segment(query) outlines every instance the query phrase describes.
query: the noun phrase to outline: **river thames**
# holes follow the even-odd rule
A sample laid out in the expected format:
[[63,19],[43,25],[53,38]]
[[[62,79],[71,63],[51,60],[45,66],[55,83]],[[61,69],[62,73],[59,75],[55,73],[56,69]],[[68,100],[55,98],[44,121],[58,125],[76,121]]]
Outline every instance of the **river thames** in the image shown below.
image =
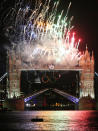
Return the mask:
[[[68,131],[98,131],[98,111],[13,111],[11,112],[0,112],[0,131],[37,131],[35,130],[40,131],[57,131],[61,130]],[[31,119],[33,118],[42,118],[43,120],[43,122],[32,122]]]

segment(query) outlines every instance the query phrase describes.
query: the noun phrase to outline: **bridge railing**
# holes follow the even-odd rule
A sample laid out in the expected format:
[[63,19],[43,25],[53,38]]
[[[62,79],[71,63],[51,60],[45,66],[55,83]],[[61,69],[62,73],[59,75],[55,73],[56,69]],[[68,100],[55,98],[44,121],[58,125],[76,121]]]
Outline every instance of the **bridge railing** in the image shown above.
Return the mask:
[[79,101],[79,98],[73,96],[63,91],[59,90],[55,88],[54,90],[53,88],[53,91],[61,95],[71,101],[75,103],[76,105]]
[[73,96],[63,91],[59,90],[55,88],[56,89],[45,88],[47,89],[44,89],[35,93],[34,94],[30,96],[25,98],[24,101],[27,102],[31,100],[33,98],[39,95],[48,90],[52,90],[57,93],[71,101],[75,103],[76,105],[79,101],[79,98]]
[[45,88],[47,89],[44,89],[40,91],[36,92],[32,95],[28,97],[27,97],[23,100],[26,102],[39,95],[48,90],[49,90],[49,88]]

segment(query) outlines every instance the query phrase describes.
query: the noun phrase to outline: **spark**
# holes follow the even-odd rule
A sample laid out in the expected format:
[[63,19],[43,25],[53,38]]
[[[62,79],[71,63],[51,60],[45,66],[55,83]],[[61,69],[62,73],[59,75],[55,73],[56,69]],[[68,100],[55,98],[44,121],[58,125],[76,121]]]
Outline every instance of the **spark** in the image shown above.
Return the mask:
[[[13,13],[14,11],[14,15],[11,14],[11,19],[13,18],[12,26],[11,24],[7,29],[8,31],[8,36],[9,36],[12,43],[16,43],[13,45],[15,45],[13,49],[10,50],[14,50],[16,56],[21,56],[22,60],[22,64],[26,63],[32,63],[33,61],[33,66],[37,65],[35,63],[37,62],[38,65],[48,64],[50,63],[54,65],[74,66],[76,66],[77,65],[80,58],[80,53],[78,49],[80,41],[76,42],[75,38],[75,34],[74,32],[71,39],[71,30],[73,29],[73,25],[72,27],[71,24],[73,17],[72,17],[68,21],[68,14],[71,4],[72,3],[69,4],[68,9],[66,14],[64,16],[64,12],[63,9],[58,17],[57,16],[57,11],[59,4],[59,2],[55,2],[51,10],[51,0],[45,0],[47,1],[43,4],[37,1],[35,5],[35,8],[33,9],[28,6],[24,7],[16,7],[10,12]],[[13,36],[10,32],[10,26],[13,31]],[[29,66],[28,64],[26,65]]]

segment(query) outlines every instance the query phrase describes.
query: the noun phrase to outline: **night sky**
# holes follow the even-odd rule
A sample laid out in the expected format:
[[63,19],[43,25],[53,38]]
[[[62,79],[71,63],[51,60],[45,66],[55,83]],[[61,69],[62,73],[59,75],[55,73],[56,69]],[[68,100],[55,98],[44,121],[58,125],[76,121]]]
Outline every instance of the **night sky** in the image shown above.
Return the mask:
[[[91,53],[92,49],[94,51],[95,59],[95,71],[98,72],[98,55],[97,51],[98,45],[98,12],[98,0],[85,0],[87,1],[82,0],[61,0],[60,3],[58,11],[64,9],[65,13],[70,2],[71,1],[72,3],[68,16],[70,18],[71,16],[75,16],[74,17],[72,24],[73,25],[75,26],[74,29],[77,38],[81,38],[82,41],[81,41],[79,49],[84,51],[87,43],[88,49]],[[3,24],[1,24],[1,18],[0,21],[0,74],[2,74],[2,72],[5,72],[5,56],[6,54],[4,50],[5,46],[5,45],[9,45],[10,42],[9,41],[4,35],[5,32],[3,30]],[[0,3],[0,17],[9,7],[13,7],[15,1],[11,0],[2,0],[2,3]],[[56,1],[58,0],[52,0],[52,2]],[[29,2],[31,0],[25,0]]]
[[72,22],[72,26],[73,25],[75,26],[73,30],[75,31],[76,37],[80,38],[81,40],[80,47],[78,48],[82,51],[83,49],[84,51],[87,44],[88,48],[88,49],[91,53],[92,49],[94,51],[95,61],[95,71],[98,72],[98,52],[97,54],[98,48],[97,50],[98,46],[98,0],[86,0],[86,1],[84,0],[61,0],[61,5],[60,9],[64,9],[63,8],[67,9],[68,3],[71,1],[72,3],[69,13],[68,17],[74,16],[74,18]]
[[[74,18],[72,22],[72,25],[74,25],[73,33],[74,31],[75,33],[76,38],[81,39],[81,44],[80,42],[79,50],[81,51],[85,50],[87,44],[90,54],[93,50],[94,51],[95,61],[95,70],[98,74],[98,0],[60,0],[60,4],[58,10],[58,15],[61,10],[64,9],[65,15],[67,10],[67,9],[70,2],[72,3],[71,6],[68,16],[68,19],[72,17],[70,16],[74,16]],[[4,29],[4,22],[3,24],[2,20],[0,16],[0,75],[1,77],[6,71],[6,51],[5,47],[11,45],[9,39],[3,34],[5,34]],[[14,3],[20,0],[1,0],[0,3],[0,15],[1,17],[9,8],[14,7]],[[98,101],[98,95],[97,97],[98,91],[97,87],[98,83],[98,78],[95,78],[95,92],[97,103]],[[36,1],[34,0],[25,0],[27,3],[31,1]],[[53,2],[57,1],[59,0],[50,0]]]
[[[71,16],[75,16],[74,17],[72,24],[73,25],[75,26],[74,29],[77,38],[81,38],[82,41],[81,41],[79,49],[84,51],[87,43],[88,49],[91,53],[92,49],[94,51],[95,59],[95,71],[98,72],[98,55],[97,51],[98,45],[98,12],[98,0],[66,0],[61,0],[60,3],[58,11],[64,9],[65,13],[70,2],[71,1],[72,3],[68,16],[70,18]],[[5,61],[6,54],[5,47],[6,45],[10,45],[9,39],[4,36],[5,31],[4,33],[3,29],[4,27],[0,17],[0,75],[4,73],[6,68]],[[2,3],[0,3],[0,16],[10,7],[13,7],[15,1],[13,0],[2,0]],[[56,1],[58,0],[52,0],[52,2]],[[31,0],[25,0],[29,2]]]
[[[72,4],[69,14],[73,15],[74,17],[73,23],[71,24],[75,25],[74,31],[75,30],[77,36],[82,40],[80,44],[80,50],[85,50],[85,47],[87,43],[88,49],[91,53],[92,49],[94,51],[95,59],[95,71],[98,72],[98,0],[85,0],[87,1],[81,0],[71,0]],[[63,2],[66,0],[62,0]]]

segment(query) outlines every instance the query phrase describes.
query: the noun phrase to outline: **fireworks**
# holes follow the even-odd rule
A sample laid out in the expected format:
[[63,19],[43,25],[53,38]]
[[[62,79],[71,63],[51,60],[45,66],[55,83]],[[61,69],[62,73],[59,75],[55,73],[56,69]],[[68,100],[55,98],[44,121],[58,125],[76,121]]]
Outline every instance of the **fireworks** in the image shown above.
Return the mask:
[[51,2],[50,0],[46,0],[45,4],[44,5],[40,2],[36,1],[34,9],[31,9],[29,6],[25,7],[20,7],[18,3],[13,10],[10,11],[10,15],[13,20],[11,24],[7,29],[8,33],[8,35],[13,44],[13,48],[10,50],[14,50],[15,55],[17,56],[21,56],[22,60],[22,65],[30,66],[28,65],[32,63],[32,66],[39,65],[49,64],[58,65],[62,65],[67,67],[74,66],[78,65],[78,62],[81,56],[78,49],[79,44],[80,40],[76,43],[74,32],[72,37],[71,35],[70,37],[70,33],[73,27],[73,26],[70,25],[73,18],[72,16],[70,20],[69,21],[67,16],[70,8],[71,3],[69,4],[67,12],[64,18],[64,11],[61,11],[61,12],[57,18],[57,11],[59,3],[60,2],[55,2],[51,9]]

